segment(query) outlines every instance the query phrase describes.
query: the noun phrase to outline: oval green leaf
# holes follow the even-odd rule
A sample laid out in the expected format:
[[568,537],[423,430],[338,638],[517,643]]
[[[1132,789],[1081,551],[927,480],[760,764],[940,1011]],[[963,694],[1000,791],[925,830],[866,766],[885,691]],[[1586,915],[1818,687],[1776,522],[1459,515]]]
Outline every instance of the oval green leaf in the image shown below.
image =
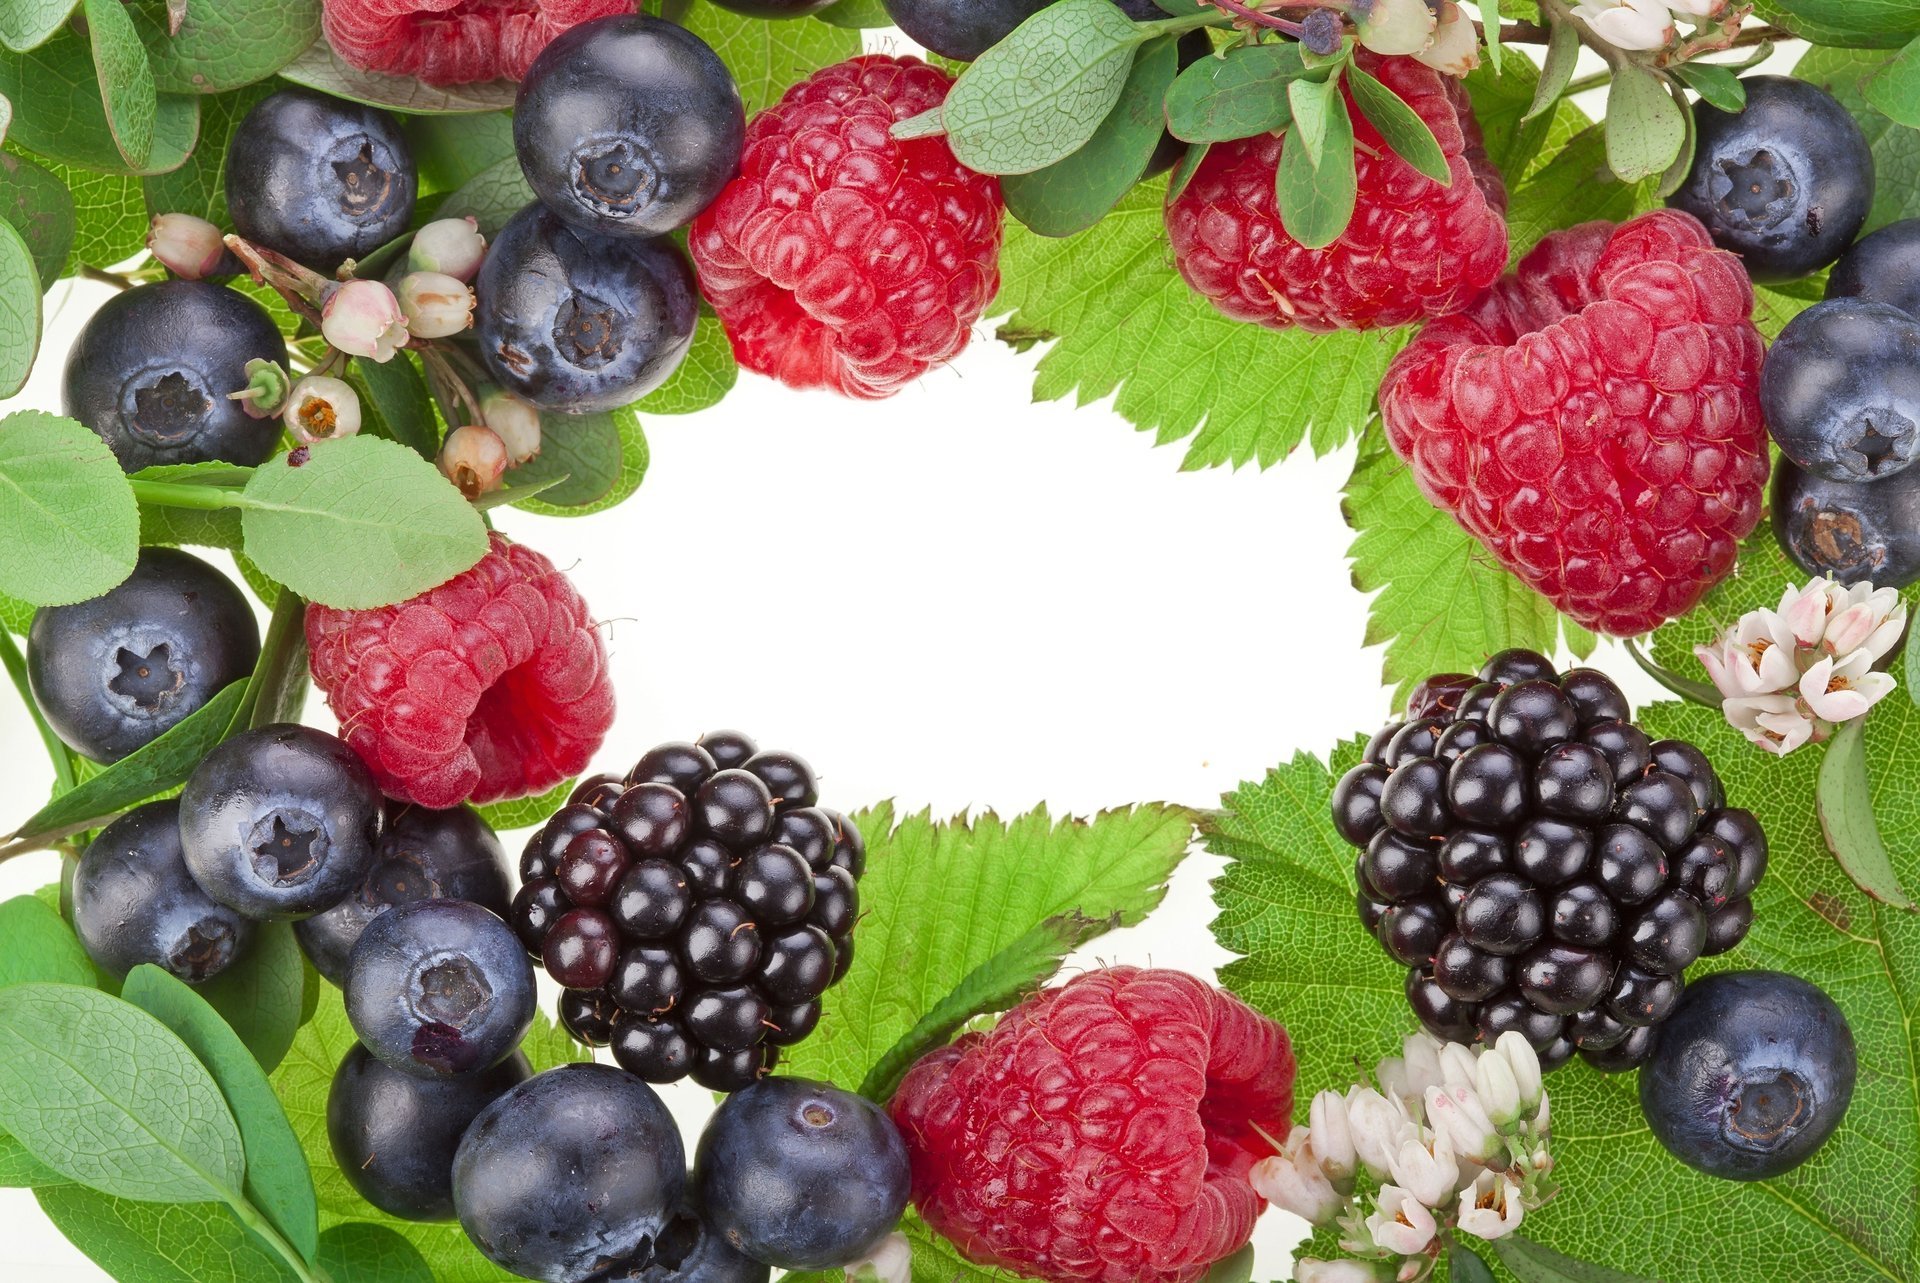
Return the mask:
[[76,0],[8,0],[0,5],[0,44],[11,50],[24,51],[37,47],[55,34],[75,7]]
[[[9,139],[45,158],[108,176],[165,173],[179,167],[193,149],[199,129],[199,101],[196,95],[161,94],[154,100],[145,153],[137,163],[129,159],[116,135],[116,122],[123,131],[130,121],[110,122],[93,47],[75,31],[67,29],[28,53],[0,52],[0,92],[12,101],[16,110]],[[119,110],[119,86],[111,88]]]
[[1495,1278],[1488,1264],[1475,1251],[1456,1239],[1448,1251],[1447,1258],[1450,1274],[1450,1283],[1495,1283]]
[[[1288,86],[1295,122],[1285,138],[1275,183],[1283,225],[1292,237],[1308,248],[1321,248],[1338,239],[1352,217],[1357,190],[1351,120],[1335,79],[1322,83],[1301,79]],[[1317,131],[1320,138],[1318,161],[1309,141]]]
[[352,359],[346,379],[360,394],[367,432],[410,448],[430,462],[436,457],[441,438],[427,385],[410,355],[400,354],[383,363],[361,358]]
[[1913,128],[1920,128],[1920,36],[1903,49],[1877,74],[1865,83],[1865,95],[1870,104],[1895,122]]
[[1522,120],[1530,120],[1553,108],[1571,81],[1581,48],[1579,32],[1572,18],[1552,22],[1548,44],[1531,103]]
[[[138,554],[139,516],[130,486],[105,441],[76,421],[40,411],[19,411],[0,420],[0,591],[37,605],[63,605],[101,595],[131,574]],[[0,237],[18,244],[18,235],[6,226]]]
[[392,1229],[371,1222],[347,1222],[328,1229],[320,1238],[317,1265],[339,1283],[435,1283],[433,1272],[414,1245]]
[[0,222],[0,399],[17,394],[29,379],[37,353],[42,329],[42,287],[32,250],[11,222]]
[[130,171],[143,172],[153,151],[158,99],[151,66],[125,5],[119,0],[83,0],[83,11],[87,19],[92,55],[107,123],[114,142]]
[[483,234],[491,238],[519,210],[533,201],[534,196],[515,155],[509,155],[485,167],[447,196],[436,213],[438,218],[474,217]]
[[237,1197],[246,1168],[238,1126],[210,1074],[173,1032],[142,1010],[95,989],[59,984],[30,983],[0,989],[0,1035],[7,1051],[0,1059],[0,1127],[23,1143],[36,1159],[71,1179],[113,1196],[156,1202],[208,1202]]
[[836,27],[855,29],[885,28],[893,25],[893,20],[881,0],[840,0],[812,15],[818,20]]
[[440,584],[475,565],[487,550],[484,522],[430,462],[395,442],[364,435],[313,445],[305,462],[296,467],[283,455],[260,467],[246,486],[242,524],[245,552],[268,576],[310,600],[342,608],[363,609],[403,601]]
[[[75,214],[73,198],[66,185],[40,165],[24,157],[0,151],[0,220],[11,224],[29,247],[42,292],[62,275],[75,237]],[[6,395],[4,381],[0,379],[0,395]]]
[[260,926],[252,952],[229,970],[200,986],[198,992],[227,1022],[266,1072],[271,1072],[285,1056],[298,1030],[304,982],[304,959],[289,923],[271,923]]
[[1898,48],[1920,34],[1920,9],[1909,0],[1755,0],[1756,14],[1817,45],[1839,48]]
[[1165,97],[1166,126],[1178,138],[1195,144],[1234,140],[1283,129],[1292,118],[1287,96],[1287,84],[1304,73],[1297,42],[1279,42],[1231,49],[1222,57],[1203,58],[1180,73]]
[[1630,183],[1668,171],[1684,146],[1688,127],[1687,112],[1677,103],[1665,79],[1630,62],[1616,68],[1608,96],[1605,129],[1608,166],[1619,179]]
[[738,365],[724,329],[711,309],[703,304],[692,344],[680,366],[665,383],[633,404],[632,409],[638,413],[673,415],[691,413],[717,405],[737,382]]
[[1523,1283],[1654,1283],[1643,1277],[1578,1259],[1550,1249],[1519,1235],[1493,1240],[1489,1245],[1501,1263]]
[[1881,903],[1911,911],[1917,907],[1899,882],[1873,812],[1862,718],[1844,723],[1829,744],[1818,774],[1816,800],[1821,827],[1828,849],[1860,890]]
[[1704,101],[1726,113],[1739,113],[1745,104],[1745,88],[1736,74],[1727,67],[1698,63],[1683,63],[1675,66],[1672,71]]
[[[120,1283],[297,1283],[292,1272],[223,1205],[210,1203],[163,1204],[108,1197],[80,1185],[36,1189],[36,1199],[48,1218],[71,1243]],[[352,1283],[349,1279],[335,1278],[333,1283]]]
[[408,114],[454,114],[500,110],[512,107],[518,85],[504,80],[437,88],[412,78],[358,70],[339,57],[324,38],[313,41],[301,54],[278,70],[283,78],[331,95]]
[[1421,173],[1443,186],[1451,186],[1452,176],[1445,155],[1431,129],[1412,107],[1391,89],[1356,64],[1348,68],[1347,77],[1355,104],[1393,152]]
[[0,952],[0,988],[19,983],[44,982],[87,986],[94,982],[94,968],[75,934],[55,909],[33,895],[22,895],[0,903],[0,941],[7,942]]
[[581,516],[604,510],[622,502],[638,488],[648,467],[649,453],[642,426],[630,407],[609,413],[574,416],[543,414],[541,453],[514,471],[514,486],[527,486],[559,480],[535,496],[517,502],[524,510],[551,516]]
[[177,32],[170,32],[166,0],[140,0],[129,7],[133,22],[150,55],[156,85],[164,92],[216,94],[264,80],[293,60],[320,38],[321,0],[220,0],[216,3],[188,3]]
[[146,208],[150,214],[187,213],[206,219],[227,231],[234,230],[225,195],[225,159],[235,131],[255,104],[274,90],[271,83],[265,83],[201,99],[201,125],[198,143],[186,163],[168,173],[140,179]]

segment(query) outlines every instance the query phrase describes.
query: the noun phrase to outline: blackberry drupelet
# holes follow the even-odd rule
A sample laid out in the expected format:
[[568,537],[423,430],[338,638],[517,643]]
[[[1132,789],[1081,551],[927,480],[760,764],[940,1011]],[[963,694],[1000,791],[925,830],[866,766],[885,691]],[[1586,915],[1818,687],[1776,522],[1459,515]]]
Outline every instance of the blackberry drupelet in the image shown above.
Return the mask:
[[1362,924],[1407,971],[1406,996],[1420,1022],[1438,1038],[1491,1042],[1507,1029],[1523,1033],[1550,1069],[1579,1051],[1594,1067],[1613,1072],[1637,1067],[1655,1047],[1652,1028],[1674,1011],[1693,961],[1737,947],[1753,921],[1751,894],[1765,869],[1767,838],[1752,813],[1728,805],[1721,782],[1699,748],[1677,740],[1654,741],[1629,722],[1629,703],[1610,679],[1590,668],[1559,674],[1540,654],[1512,649],[1490,658],[1477,675],[1439,674],[1419,684],[1408,703],[1406,720],[1382,729],[1332,791],[1332,819],[1339,836],[1362,851],[1356,863],[1357,907]]
[[714,1091],[735,1091],[771,1071],[780,1051],[809,1035],[819,1020],[822,994],[847,972],[859,910],[858,879],[865,866],[864,838],[843,815],[820,807],[813,770],[797,755],[762,750],[738,732],[721,731],[693,743],[664,743],[645,754],[624,779],[589,777],[529,841],[521,858],[522,885],[510,918],[524,945],[563,986],[560,1021],[579,1042],[610,1047],[618,1064],[649,1082],[666,1083],[688,1076]]

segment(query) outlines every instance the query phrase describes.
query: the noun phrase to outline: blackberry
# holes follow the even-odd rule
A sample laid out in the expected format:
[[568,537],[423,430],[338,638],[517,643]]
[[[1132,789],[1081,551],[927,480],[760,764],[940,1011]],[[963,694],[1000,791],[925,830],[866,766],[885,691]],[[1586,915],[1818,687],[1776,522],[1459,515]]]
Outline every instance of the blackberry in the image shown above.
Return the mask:
[[[806,761],[790,753],[765,751],[739,732],[720,730],[693,742],[667,742],[647,752],[624,777],[600,776],[584,781],[528,842],[520,861],[523,883],[509,917],[524,946],[562,986],[561,1023],[578,1042],[611,1048],[615,1062],[648,1082],[665,1083],[688,1077],[717,1092],[737,1090],[770,1072],[782,1048],[804,1040],[820,1020],[822,996],[850,967],[866,853],[859,831],[842,815],[819,806],[817,779]],[[1428,954],[1449,922],[1436,896],[1416,908],[1394,904],[1408,956]],[[1396,873],[1400,884],[1435,887],[1431,855],[1422,848],[1423,865]],[[1354,821],[1380,828],[1378,805]]]
[[1559,674],[1543,655],[1512,649],[1492,657],[1474,674],[1437,674],[1416,686],[1403,719],[1381,729],[1332,791],[1332,821],[1341,838],[1356,848],[1355,907],[1363,926],[1406,971],[1405,994],[1418,1020],[1437,1038],[1490,1043],[1508,1029],[1525,1035],[1549,1069],[1576,1054],[1606,1072],[1635,1068],[1653,1052],[1656,1026],[1680,1004],[1689,965],[1738,946],[1753,923],[1752,892],[1766,869],[1767,838],[1752,813],[1728,805],[1724,786],[1706,756],[1692,743],[1652,739],[1631,723],[1631,706],[1609,677],[1585,667]]

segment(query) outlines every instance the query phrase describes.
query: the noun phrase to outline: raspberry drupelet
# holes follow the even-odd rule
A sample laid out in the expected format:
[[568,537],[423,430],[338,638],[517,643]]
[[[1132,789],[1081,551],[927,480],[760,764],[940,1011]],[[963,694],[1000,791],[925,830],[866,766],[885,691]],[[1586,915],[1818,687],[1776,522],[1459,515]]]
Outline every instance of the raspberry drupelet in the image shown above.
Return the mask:
[[1289,1131],[1295,1064],[1286,1030],[1232,996],[1178,971],[1116,967],[1089,973],[1025,1000],[987,1033],[971,1033],[921,1059],[908,1073],[889,1107],[911,1155],[914,1201],[923,1218],[971,1260],[1053,1283],[1190,1283],[1247,1242],[1263,1205],[1247,1174]]
[[486,556],[474,568],[407,602],[365,611],[309,605],[305,623],[312,677],[340,722],[340,735],[358,752],[388,796],[436,809],[536,794],[582,772],[612,726],[614,695],[603,642],[578,591],[544,556],[494,533]]
[[941,104],[952,81],[945,73],[916,59],[868,55],[826,68],[798,84],[749,124],[741,172],[691,226],[689,245],[704,293],[717,311],[740,364],[799,388],[823,387],[861,399],[880,399],[961,352],[997,288],[1003,206],[998,181],[960,166],[943,137],[894,140],[890,126]]
[[1468,312],[1429,324],[1390,364],[1379,397],[1388,442],[1410,465],[1423,493],[1487,546],[1507,568],[1584,626],[1615,635],[1637,635],[1690,610],[1733,567],[1738,544],[1760,521],[1769,461],[1757,390],[1764,344],[1750,318],[1755,296],[1738,257],[1714,247],[1701,223],[1683,212],[1660,209],[1618,226],[1597,221],[1549,235]]
[[1187,187],[1166,207],[1165,218],[1177,268],[1189,285],[1228,317],[1280,329],[1294,326],[1315,332],[1393,327],[1458,311],[1500,276],[1508,255],[1504,189],[1482,146],[1479,132],[1459,82],[1409,58],[1383,58],[1362,50],[1356,61],[1410,106],[1432,130],[1446,158],[1452,183],[1442,186],[1393,153],[1345,93],[1355,133],[1356,204],[1350,224],[1331,245],[1310,250],[1290,236],[1281,223],[1275,177],[1287,138],[1271,134],[1214,145]]
[[414,77],[433,85],[455,85],[503,78],[519,81],[536,57],[555,36],[586,20],[635,11],[632,0],[323,0],[323,28],[329,44],[348,64],[363,70]]

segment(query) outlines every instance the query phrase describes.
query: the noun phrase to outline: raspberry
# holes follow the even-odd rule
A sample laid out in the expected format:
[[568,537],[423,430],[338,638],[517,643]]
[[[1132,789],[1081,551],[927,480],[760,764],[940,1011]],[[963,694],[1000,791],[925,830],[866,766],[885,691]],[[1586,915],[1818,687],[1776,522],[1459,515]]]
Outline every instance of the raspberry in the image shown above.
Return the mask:
[[1637,635],[1690,610],[1734,565],[1737,544],[1760,520],[1768,460],[1758,396],[1763,340],[1749,319],[1755,297],[1738,257],[1715,248],[1699,221],[1679,211],[1654,211],[1619,226],[1597,221],[1548,236],[1467,313],[1430,324],[1388,367],[1380,397],[1387,437],[1431,502],[1452,514],[1514,573],[1582,625],[1616,635]]
[[414,77],[433,85],[451,85],[502,78],[520,81],[535,58],[556,35],[583,21],[633,11],[632,0],[323,0],[323,28],[329,44],[346,62],[362,70]]
[[914,59],[869,55],[829,67],[797,85],[749,124],[741,173],[692,225],[689,245],[705,294],[718,312],[740,364],[799,388],[826,387],[855,398],[879,399],[960,353],[997,288],[1003,204],[997,180],[961,167],[942,137],[897,141],[888,134],[891,125],[941,104],[952,81],[944,72]]
[[971,1259],[1055,1283],[1186,1283],[1247,1242],[1263,1205],[1247,1174],[1288,1133],[1295,1065],[1286,1030],[1233,997],[1181,972],[1118,967],[1093,972],[1025,1000],[986,1034],[973,1033],[923,1058],[909,1071],[890,1107],[912,1157],[914,1201],[923,1217]]
[[1177,268],[1189,285],[1228,317],[1276,328],[1295,326],[1314,332],[1391,327],[1458,311],[1500,276],[1508,256],[1504,190],[1484,151],[1476,124],[1456,81],[1409,58],[1382,58],[1362,50],[1358,65],[1378,77],[1428,123],[1446,156],[1453,183],[1444,188],[1396,156],[1346,95],[1355,130],[1357,199],[1352,221],[1336,241],[1320,250],[1302,247],[1282,226],[1274,184],[1285,138],[1272,134],[1214,145],[1186,189],[1166,207],[1165,217]]
[[475,567],[432,590],[401,604],[356,611],[310,604],[305,623],[312,675],[341,724],[341,735],[367,763],[386,794],[434,809],[539,793],[583,771],[613,722],[614,700],[604,646],[578,593],[544,556],[492,534],[489,552]]

